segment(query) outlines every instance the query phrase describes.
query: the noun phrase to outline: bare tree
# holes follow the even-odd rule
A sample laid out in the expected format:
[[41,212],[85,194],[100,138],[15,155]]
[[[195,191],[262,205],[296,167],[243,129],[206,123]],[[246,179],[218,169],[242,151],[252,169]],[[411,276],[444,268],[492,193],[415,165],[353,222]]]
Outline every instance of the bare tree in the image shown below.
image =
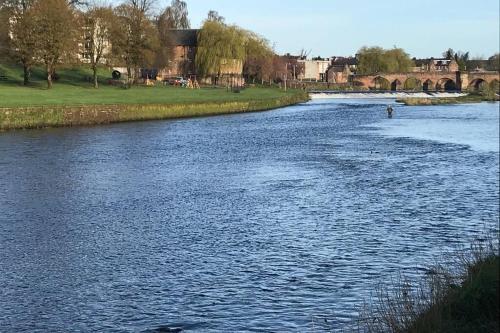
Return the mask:
[[141,66],[148,66],[154,62],[158,46],[158,41],[157,30],[152,23],[141,10],[130,5],[122,5],[115,8],[116,22],[113,28],[112,41],[112,52],[119,62],[126,65],[129,82],[133,80]]
[[142,13],[146,15],[152,10],[153,6],[156,2],[156,0],[128,0],[127,3],[134,8],[138,10]]
[[208,21],[214,21],[220,23],[225,23],[225,18],[218,13],[218,12],[214,10],[210,10],[208,13],[207,18]]
[[165,28],[172,29],[190,29],[190,22],[189,22],[187,6],[186,2],[179,0],[172,0],[171,5],[166,8],[160,16],[158,20],[163,22],[162,24]]

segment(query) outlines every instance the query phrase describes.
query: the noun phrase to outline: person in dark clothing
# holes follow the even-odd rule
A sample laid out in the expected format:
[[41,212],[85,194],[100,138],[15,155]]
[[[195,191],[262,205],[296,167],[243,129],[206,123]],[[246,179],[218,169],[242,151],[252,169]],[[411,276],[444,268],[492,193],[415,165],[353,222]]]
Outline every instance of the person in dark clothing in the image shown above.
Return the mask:
[[387,110],[388,118],[392,118],[393,114],[393,110],[392,106],[389,105],[387,108]]

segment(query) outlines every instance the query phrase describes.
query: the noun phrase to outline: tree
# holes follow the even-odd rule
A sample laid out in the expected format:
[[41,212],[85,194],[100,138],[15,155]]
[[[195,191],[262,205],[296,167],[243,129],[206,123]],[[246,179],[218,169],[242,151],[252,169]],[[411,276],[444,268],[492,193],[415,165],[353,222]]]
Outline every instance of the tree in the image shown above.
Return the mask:
[[156,56],[155,67],[162,68],[168,65],[170,60],[174,57],[174,47],[171,32],[174,29],[190,29],[190,23],[188,17],[187,4],[183,1],[177,0],[173,0],[170,5],[160,14],[156,21],[157,29],[158,31],[159,45]]
[[171,5],[166,8],[159,18],[159,21],[161,21],[163,26],[169,29],[190,29],[190,23],[188,17],[188,13],[187,6],[186,2],[179,0],[172,0]]
[[470,59],[470,54],[469,52],[465,52],[459,51],[455,52],[452,48],[450,48],[444,52],[443,53],[443,57],[444,57],[449,60],[454,60],[457,62],[460,71],[463,71],[467,69],[467,65]]
[[214,10],[210,10],[208,13],[207,17],[207,21],[212,21],[224,24],[225,22],[225,18],[218,13],[218,12]]
[[129,5],[124,4],[115,8],[115,23],[112,30],[112,52],[117,61],[126,66],[129,81],[133,81],[137,74],[140,67],[149,66],[154,62],[158,48],[158,30],[139,8]]
[[388,72],[388,66],[387,62],[385,58],[385,50],[380,47],[364,47],[359,50],[357,54],[358,62],[358,73],[361,74],[384,73]]
[[44,63],[47,73],[47,88],[52,88],[53,75],[57,66],[61,61],[69,59],[75,56],[75,52],[78,48],[79,35],[79,21],[73,9],[66,0],[37,0],[28,11],[27,19],[32,20],[34,27],[34,33],[35,39],[34,50],[35,58],[39,59]]
[[399,48],[393,48],[385,51],[385,58],[387,62],[388,72],[393,73],[404,73],[410,71],[411,67],[415,66],[413,61],[407,53],[403,49]]
[[1,52],[5,56],[10,58],[19,63],[23,66],[23,84],[28,86],[31,75],[31,69],[34,63],[34,53],[36,38],[34,21],[32,16],[27,14],[33,3],[33,0],[3,0],[0,4],[0,9],[2,10],[4,18],[2,20],[2,34],[3,46]]
[[269,44],[269,42],[265,39],[250,31],[245,31],[246,39],[245,47],[246,51],[244,67],[243,68],[243,72],[246,77],[254,82],[257,78],[264,82],[264,77],[268,78],[270,73],[264,73],[271,67],[266,66],[270,59],[273,59],[274,53]]
[[414,64],[413,61],[407,53],[402,48],[395,48],[388,50],[386,50],[380,47],[363,47],[357,52],[358,66],[358,74],[390,73],[403,72],[408,72]]
[[488,58],[488,70],[495,71],[499,71],[500,69],[500,53],[498,53]]
[[147,15],[152,8],[153,6],[156,2],[156,0],[128,0],[126,4],[127,4],[140,12],[145,15]]
[[206,20],[198,35],[198,48],[196,58],[196,65],[198,69],[198,73],[202,76],[213,76],[220,77],[221,72],[223,65],[226,65],[228,61],[233,62],[244,61],[246,56],[246,36],[242,29],[236,26],[228,26],[219,22]]
[[90,61],[90,65],[93,72],[93,77],[94,87],[98,88],[97,68],[106,54],[109,53],[111,47],[110,42],[112,39],[112,34],[114,23],[114,14],[111,7],[106,7],[92,6],[84,15],[85,50]]

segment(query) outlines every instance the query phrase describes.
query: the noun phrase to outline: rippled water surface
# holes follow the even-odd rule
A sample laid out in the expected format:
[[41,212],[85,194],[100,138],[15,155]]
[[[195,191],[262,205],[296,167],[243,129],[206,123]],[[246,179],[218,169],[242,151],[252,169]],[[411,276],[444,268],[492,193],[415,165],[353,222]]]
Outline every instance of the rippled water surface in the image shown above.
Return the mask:
[[202,332],[301,332],[311,330],[312,317],[327,315],[337,328],[350,319],[377,283],[401,271],[416,275],[437,253],[469,241],[484,229],[498,227],[499,203],[498,104],[430,107],[395,107],[395,119],[386,119],[384,100],[316,100],[307,104],[269,112],[184,120],[135,123],[96,127],[0,133],[0,331],[10,332],[153,332],[173,328]]

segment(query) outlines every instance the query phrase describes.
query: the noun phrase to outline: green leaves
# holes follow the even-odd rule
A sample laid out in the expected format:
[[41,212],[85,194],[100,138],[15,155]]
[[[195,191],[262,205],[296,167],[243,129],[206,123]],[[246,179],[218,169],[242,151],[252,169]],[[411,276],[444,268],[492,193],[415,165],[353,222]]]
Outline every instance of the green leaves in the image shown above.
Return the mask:
[[358,68],[358,73],[361,74],[388,73],[402,73],[410,71],[414,64],[409,55],[401,48],[397,48],[386,50],[380,47],[364,47],[359,50],[357,55],[359,63]]
[[196,63],[200,76],[216,75],[220,74],[224,69],[240,67],[239,65],[249,59],[268,57],[272,57],[273,53],[266,40],[252,32],[243,29],[235,25],[227,25],[219,20],[206,20],[198,36],[198,47],[196,59]]

